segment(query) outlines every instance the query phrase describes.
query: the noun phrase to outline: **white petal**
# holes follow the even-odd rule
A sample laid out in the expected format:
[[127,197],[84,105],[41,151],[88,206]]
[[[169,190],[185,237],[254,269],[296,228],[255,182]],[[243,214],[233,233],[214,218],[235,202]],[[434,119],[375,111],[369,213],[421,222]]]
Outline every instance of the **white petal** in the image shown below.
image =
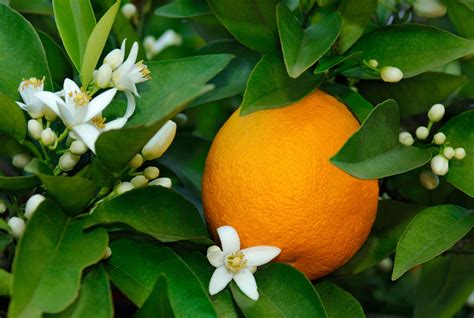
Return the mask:
[[247,259],[247,266],[260,266],[269,262],[281,253],[281,249],[271,246],[257,246],[240,250],[245,256],[246,261]]
[[64,105],[64,101],[59,97],[55,94],[50,92],[44,91],[36,94],[35,95],[36,97],[49,107],[52,111],[58,115],[59,115],[59,111],[58,104],[60,104]]
[[105,124],[104,127],[103,131],[107,131],[117,129],[121,129],[126,124],[127,120],[126,118],[120,117]]
[[59,116],[62,120],[65,125],[69,128],[73,126],[78,123],[76,118],[74,116],[64,104],[58,104],[59,114],[58,113]]
[[219,250],[211,252],[208,252],[207,255],[208,260],[212,266],[217,267],[224,265],[225,255],[225,253],[220,250],[220,247]]
[[219,266],[214,272],[211,278],[209,285],[209,291],[210,295],[214,295],[220,292],[221,291],[229,284],[233,277],[232,273],[224,266]]
[[236,274],[235,274],[233,278],[236,283],[242,292],[246,295],[253,300],[258,300],[259,296],[255,279],[252,273],[247,269],[242,269]]
[[135,65],[136,60],[138,53],[138,48],[139,50],[138,43],[136,42],[134,42],[131,49],[129,53],[129,55],[125,61],[119,69],[123,67],[123,71],[126,71],[126,73],[130,72]]
[[91,151],[95,153],[95,143],[100,135],[100,131],[93,125],[89,124],[83,124],[72,127],[72,131],[74,132],[75,136],[85,144],[87,145],[87,146]]
[[75,92],[80,92],[80,89],[77,84],[73,81],[67,78],[66,78],[63,85],[66,103],[66,104],[71,105],[73,105],[72,96],[69,95],[74,95]]
[[217,232],[220,239],[222,248],[225,253],[227,254],[234,253],[240,250],[240,240],[237,232],[233,227],[229,226],[222,226],[217,229]]
[[127,119],[131,117],[135,111],[136,107],[136,104],[134,96],[129,92],[126,91],[125,93],[127,100],[127,108],[125,113],[123,117],[124,117]]
[[114,88],[106,91],[102,93],[90,101],[87,106],[87,112],[83,120],[84,122],[88,122],[89,121],[96,116],[102,113],[102,112],[110,103],[114,97],[117,91],[118,90]]

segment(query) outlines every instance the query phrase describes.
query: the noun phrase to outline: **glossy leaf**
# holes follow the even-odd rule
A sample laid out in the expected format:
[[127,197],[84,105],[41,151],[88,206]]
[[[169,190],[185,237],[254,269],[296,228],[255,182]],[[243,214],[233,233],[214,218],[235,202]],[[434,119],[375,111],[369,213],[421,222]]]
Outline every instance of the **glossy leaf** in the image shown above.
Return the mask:
[[184,240],[190,240],[207,244],[213,242],[208,239],[208,234],[205,226],[196,208],[189,202],[174,191],[160,186],[150,186],[143,188],[127,192],[115,198],[105,201],[98,206],[91,215],[86,218],[84,226],[89,227],[100,224],[113,224],[118,223],[125,224],[137,231],[147,234],[163,242],[172,242]]
[[406,146],[400,145],[398,141],[399,127],[399,116],[397,104],[391,99],[376,106],[362,125],[349,139],[334,157],[331,158],[331,162],[348,173],[356,177],[363,179],[376,179],[406,172],[421,166],[428,162],[431,158],[431,151],[426,148],[420,148],[413,146]]
[[278,36],[275,13],[275,8],[279,1],[277,0],[243,0],[239,1],[227,0],[207,0],[210,7],[220,21],[236,39],[246,46],[257,51],[267,53],[277,50]]
[[72,77],[72,67],[67,59],[63,50],[50,36],[43,32],[37,31],[43,46],[45,50],[47,60],[51,73],[52,80],[58,85],[62,87],[64,79]]
[[97,229],[93,231],[84,232],[82,221],[73,220],[64,214],[54,202],[47,200],[42,203],[28,223],[27,229],[18,246],[13,269],[14,278],[12,292],[12,298],[9,308],[8,316],[13,318],[18,317],[40,317],[42,313],[57,313],[63,310],[73,302],[76,297],[80,286],[81,276],[83,269],[99,261],[104,254],[108,241],[106,232],[102,229]]
[[429,72],[395,83],[385,83],[381,81],[360,81],[357,86],[361,94],[371,102],[376,104],[388,99],[392,99],[396,100],[400,108],[400,113],[401,117],[405,117],[427,112],[432,105],[443,101],[462,87],[467,81],[466,77],[444,73]]
[[474,225],[474,213],[461,207],[453,205],[442,205],[425,209],[421,212],[408,224],[397,245],[395,261],[392,276],[393,280],[397,279],[407,271],[414,266],[425,262],[437,256],[451,247],[472,229]]
[[458,115],[450,120],[442,127],[441,131],[445,133],[450,146],[455,148],[458,147],[463,147],[467,154],[465,158],[461,160],[451,160],[447,176],[447,180],[453,185],[470,196],[474,197],[474,127],[474,111],[472,110]]
[[0,113],[2,114],[0,117],[0,133],[3,133],[13,138],[19,142],[25,141],[27,126],[24,114],[24,112],[9,96],[5,95],[0,92]]
[[335,97],[347,106],[349,109],[361,123],[365,121],[370,114],[373,109],[373,105],[356,92],[348,87],[344,85],[334,83],[330,84],[326,83],[321,86],[321,90],[325,91]]
[[90,35],[96,24],[94,13],[89,0],[53,0],[53,7],[56,24],[66,51],[78,71],[80,71],[82,66],[88,40]]
[[364,312],[359,302],[349,293],[335,284],[328,281],[324,281],[315,285],[316,290],[320,297],[326,312],[328,318],[350,317],[357,318],[365,318]]
[[282,58],[276,54],[267,54],[259,61],[250,75],[244,95],[240,113],[242,115],[246,115],[259,110],[283,107],[299,100],[316,90],[323,80],[323,76],[314,75],[309,72],[307,72],[296,79],[292,79],[288,75]]
[[13,191],[30,189],[35,187],[36,185],[40,184],[40,180],[35,176],[26,176],[10,177],[0,176],[0,189],[3,190],[8,190]]
[[3,67],[0,73],[0,91],[15,100],[19,100],[18,88],[21,81],[32,77],[40,79],[45,77],[45,81],[44,85],[46,90],[52,89],[51,77],[47,62],[45,53],[40,40],[37,34],[29,22],[18,13],[7,6],[0,3],[0,63]]
[[474,15],[472,8],[469,8],[467,4],[461,1],[457,0],[444,0],[443,2],[447,8],[447,14],[459,34],[464,37],[469,38],[474,38],[474,23],[473,19]]
[[134,318],[146,318],[155,316],[162,317],[174,317],[173,311],[171,307],[168,295],[168,285],[166,277],[164,275],[160,275],[157,280],[154,287],[149,296],[145,302],[137,312],[135,313]]
[[9,136],[2,133],[0,133],[0,143],[3,147],[0,147],[0,155],[5,155],[12,156],[19,153],[27,153],[28,151],[26,148],[13,138]]
[[323,56],[320,60],[318,64],[316,66],[314,73],[316,74],[323,73],[336,66],[344,62],[352,60],[361,55],[364,52],[354,52],[354,53],[344,56]]
[[234,299],[246,317],[327,317],[320,298],[308,279],[300,272],[289,265],[278,263],[273,263],[258,270],[255,274],[257,284],[260,296],[258,301],[253,301],[240,291],[235,283],[231,283],[231,289]]
[[211,13],[210,9],[205,0],[176,0],[172,2],[158,8],[155,12],[156,15],[164,17],[173,18],[189,18],[203,15]]

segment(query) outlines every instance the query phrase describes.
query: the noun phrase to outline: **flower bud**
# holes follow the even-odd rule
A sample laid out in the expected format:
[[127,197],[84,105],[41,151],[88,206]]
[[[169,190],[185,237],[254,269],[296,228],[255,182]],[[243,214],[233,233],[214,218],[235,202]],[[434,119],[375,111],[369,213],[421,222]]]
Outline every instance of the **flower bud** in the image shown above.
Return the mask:
[[144,161],[143,156],[141,154],[137,154],[132,158],[133,159],[129,161],[128,166],[134,169],[138,169],[143,163]]
[[424,188],[428,189],[429,190],[433,190],[437,188],[439,184],[439,177],[431,171],[427,170],[424,170],[420,173],[419,178],[420,182]]
[[105,63],[98,69],[96,80],[96,84],[98,88],[104,88],[108,87],[112,78],[112,68],[109,64]]
[[34,194],[36,195],[31,196],[28,200],[25,207],[25,211],[24,216],[28,219],[30,219],[39,206],[45,199],[45,197],[39,194]]
[[440,132],[438,133],[436,133],[433,138],[433,143],[437,145],[441,145],[445,143],[446,139],[446,135],[444,133]]
[[373,68],[377,68],[379,65],[378,61],[374,59],[370,59],[368,62],[369,66]]
[[142,149],[142,153],[143,157],[147,160],[152,160],[161,157],[171,144],[175,136],[176,132],[176,125],[172,120],[168,120],[158,131],[147,143]]
[[107,247],[102,258],[103,260],[104,258],[104,260],[109,258],[112,254],[112,251],[110,247],[108,245]]
[[48,107],[46,107],[45,110],[45,116],[46,120],[51,122],[55,120],[56,120],[57,116],[57,114],[52,110]]
[[165,49],[171,46],[178,46],[182,44],[182,36],[177,33],[174,30],[170,29],[163,33],[155,42],[152,51],[153,54],[157,54],[164,50]]
[[140,188],[145,186],[148,184],[148,180],[145,176],[141,175],[138,175],[134,177],[130,181],[135,188]]
[[60,158],[59,161],[59,167],[64,171],[69,171],[73,169],[80,159],[80,156],[73,154],[69,152],[65,152]]
[[4,201],[0,199],[0,214],[4,214],[2,213],[6,212],[7,208],[6,203]]
[[447,11],[447,9],[445,5],[436,0],[416,0],[413,6],[414,10],[417,15],[421,17],[432,18],[440,17],[445,15]]
[[30,161],[31,161],[31,157],[29,154],[25,153],[21,153],[14,156],[13,155],[12,161],[12,165],[17,168],[21,169],[27,166]]
[[460,147],[461,148],[456,148],[455,151],[454,157],[459,160],[461,160],[465,158],[466,154],[466,152],[464,148]]
[[410,146],[413,145],[414,141],[414,139],[410,133],[406,132],[401,132],[399,135],[399,142],[404,145],[406,146]]
[[69,149],[73,155],[81,155],[85,154],[88,150],[88,148],[83,142],[79,140],[76,140],[72,142]]
[[156,39],[152,36],[151,37],[150,35],[145,37],[143,42],[144,48],[148,51],[153,51],[153,47],[155,43]]
[[386,272],[390,272],[392,270],[393,266],[393,262],[391,258],[389,257],[386,258],[379,262],[378,266],[382,271]]
[[445,157],[449,160],[453,158],[455,156],[455,152],[454,148],[450,147],[445,147],[443,151],[443,153],[444,157]]
[[132,183],[128,182],[122,182],[115,186],[114,192],[119,195],[131,190],[135,188],[134,187]]
[[403,73],[402,72],[399,68],[388,66],[381,68],[380,74],[381,78],[381,79],[385,82],[395,83],[400,81],[403,77]]
[[426,140],[429,135],[429,131],[427,127],[421,126],[416,129],[416,137],[420,140]]
[[445,113],[445,109],[444,105],[440,104],[436,104],[432,106],[428,112],[428,116],[429,120],[433,122],[437,122],[441,120],[443,117]]
[[131,3],[127,3],[122,6],[121,11],[125,18],[130,19],[137,13],[137,9],[135,5]]
[[11,230],[11,235],[15,238],[21,238],[25,230],[25,225],[26,227],[24,220],[18,217],[12,217],[8,220],[8,224]]
[[122,50],[118,49],[115,49],[110,52],[107,55],[104,59],[104,64],[109,64],[113,70],[115,69],[123,63],[124,59],[124,53]]
[[440,155],[436,155],[436,156],[432,158],[430,165],[433,172],[435,174],[439,176],[443,176],[446,175],[449,170],[449,161],[444,156]]
[[144,176],[149,180],[153,180],[159,177],[159,172],[160,172],[158,168],[153,166],[149,166],[151,167],[147,167],[144,171]]
[[49,128],[44,129],[40,134],[40,140],[43,145],[48,146],[53,145],[56,140],[56,135],[52,130],[52,129],[48,127]]
[[149,185],[153,185],[162,186],[167,188],[171,188],[172,184],[172,182],[170,178],[162,177],[164,178],[159,178],[152,181],[147,184]]
[[184,113],[178,113],[173,119],[174,122],[176,122],[177,126],[185,126],[188,121],[188,116]]
[[37,120],[35,119],[30,119],[28,122],[27,128],[30,135],[33,139],[38,140],[41,138],[41,134],[43,130],[42,124]]

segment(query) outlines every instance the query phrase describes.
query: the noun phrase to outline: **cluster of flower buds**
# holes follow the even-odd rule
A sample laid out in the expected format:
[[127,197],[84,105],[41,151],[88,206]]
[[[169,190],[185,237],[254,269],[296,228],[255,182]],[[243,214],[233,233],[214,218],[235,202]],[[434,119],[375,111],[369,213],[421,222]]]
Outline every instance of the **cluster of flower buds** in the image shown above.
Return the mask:
[[169,47],[174,46],[178,46],[182,45],[183,40],[181,35],[177,33],[173,30],[169,29],[162,34],[158,39],[150,35],[145,37],[143,43],[148,59],[150,59],[157,55],[164,50]]
[[367,61],[363,61],[366,66],[372,70],[380,74],[380,77],[384,82],[393,83],[399,82],[403,77],[403,73],[399,68],[391,66],[385,66],[380,69],[379,68],[379,62],[375,59],[371,59]]
[[115,186],[114,190],[115,194],[119,195],[133,189],[140,188],[153,185],[158,186],[162,186],[167,188],[171,188],[172,182],[170,178],[164,177],[159,177],[159,169],[154,166],[149,166],[139,173],[136,173],[134,177],[129,181],[121,182]]
[[[30,197],[26,203],[25,209],[22,217],[18,216],[13,216],[9,218],[7,223],[10,229],[10,234],[15,238],[21,238],[25,230],[26,224],[25,219],[27,220],[31,218],[38,208],[41,203],[45,200],[45,197],[39,194],[35,194]],[[3,202],[4,208],[2,213],[6,211],[6,206],[4,202],[0,200],[0,211],[2,211],[1,207]]]

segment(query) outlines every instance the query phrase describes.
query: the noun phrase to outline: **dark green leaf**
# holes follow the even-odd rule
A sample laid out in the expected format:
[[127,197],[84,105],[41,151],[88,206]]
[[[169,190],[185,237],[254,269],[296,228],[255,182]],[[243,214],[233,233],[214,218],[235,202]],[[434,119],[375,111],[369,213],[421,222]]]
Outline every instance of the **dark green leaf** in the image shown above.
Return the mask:
[[335,156],[331,158],[331,162],[348,173],[356,177],[363,179],[376,179],[402,173],[414,169],[423,165],[429,161],[432,155],[430,149],[399,145],[398,141],[399,127],[399,114],[397,104],[391,99],[376,106],[362,125],[357,132],[353,134]]
[[41,173],[44,174],[49,175],[53,175],[53,171],[46,161],[43,161],[37,158],[33,158],[24,169],[24,171],[36,175]]
[[277,50],[278,36],[275,13],[275,8],[279,1],[277,0],[243,0],[239,1],[229,0],[208,0],[208,4],[219,20],[233,35],[240,42],[250,48],[264,53],[272,52]]
[[[5,155],[12,156],[16,154],[23,153],[28,153],[28,150],[22,145],[13,138],[2,133],[0,133],[0,145],[2,145],[0,148],[0,155]],[[2,120],[1,118],[0,121]]]
[[3,190],[11,190],[9,191],[23,190],[30,189],[34,187],[39,184],[40,184],[40,180],[35,176],[28,176],[10,177],[0,176],[0,189]]
[[392,99],[396,100],[400,108],[400,116],[404,117],[427,112],[433,104],[441,102],[446,99],[464,85],[467,81],[465,76],[454,75],[445,73],[429,72],[395,83],[385,83],[381,81],[362,81],[358,83],[359,92],[372,103],[376,104],[388,99]]
[[[13,239],[12,238],[10,235],[3,232],[0,232],[0,252],[4,252],[5,248],[11,243]],[[2,219],[1,222],[1,229],[8,231],[9,227],[7,223]],[[2,292],[3,289],[1,280],[2,279],[1,274],[1,270],[0,273],[0,295],[3,295]]]
[[40,317],[42,313],[57,313],[63,310],[73,302],[77,295],[80,286],[81,276],[83,269],[99,261],[104,254],[108,240],[106,231],[102,229],[87,232],[83,232],[83,222],[72,219],[64,214],[59,207],[52,201],[46,200],[40,206],[28,223],[27,228],[17,248],[13,271],[14,276],[12,292],[12,298],[9,308],[8,316],[13,318],[20,317]]
[[327,71],[331,68],[340,64],[346,61],[348,61],[354,59],[362,54],[362,52],[355,52],[351,54],[344,56],[324,56],[320,59],[319,63],[316,66],[314,73],[316,74],[323,73]]
[[0,269],[0,295],[3,296],[8,296],[10,293],[12,283],[13,275],[10,273],[2,269]]
[[15,100],[19,98],[18,90],[21,80],[33,77],[40,79],[44,76],[47,77],[44,84],[46,90],[52,89],[51,75],[49,71],[45,53],[38,36],[30,23],[19,14],[5,5],[0,4],[0,65],[2,65],[2,70],[0,73],[0,91],[7,95]]
[[51,73],[52,80],[61,87],[63,82],[66,77],[71,77],[73,72],[70,63],[67,59],[62,49],[50,36],[43,32],[39,31],[38,30],[38,34],[41,40],[43,46],[45,50],[46,56]]
[[451,21],[460,35],[467,38],[474,38],[474,13],[472,9],[468,7],[467,3],[462,3],[462,1],[456,0],[444,0],[443,2],[447,7],[447,13]]
[[359,302],[349,293],[335,284],[328,281],[323,281],[323,282],[316,284],[315,287],[320,297],[326,312],[328,318],[352,317],[353,318],[364,318],[365,316],[364,312]]
[[397,245],[395,261],[392,276],[393,280],[397,279],[407,271],[414,266],[425,262],[437,256],[451,247],[472,229],[474,225],[474,213],[461,207],[453,205],[442,205],[425,209],[421,212],[408,224]]
[[176,0],[159,8],[154,13],[159,16],[171,18],[189,18],[203,15],[211,13],[211,12],[205,0]]
[[10,6],[17,11],[24,13],[32,14],[53,15],[53,9],[50,0],[10,0]]
[[137,312],[135,313],[134,318],[164,317],[174,317],[173,311],[171,307],[168,295],[168,285],[166,277],[164,275],[160,275],[157,280],[153,289],[149,296],[145,302]]
[[309,317],[313,318],[326,317],[326,314],[320,299],[316,291],[307,278],[300,272],[289,265],[278,263],[274,263],[258,270],[255,275],[260,296],[258,301],[253,301],[240,291],[235,283],[231,283],[231,290],[235,300],[246,317]]
[[115,198],[105,201],[98,206],[90,216],[86,218],[85,226],[90,227],[99,224],[109,224],[120,223],[125,224],[138,231],[149,235],[163,242],[171,242],[185,240],[191,240],[207,244],[213,242],[209,240],[206,228],[196,208],[188,201],[182,197],[173,190],[158,186],[149,186],[147,187],[130,191]]
[[10,97],[0,92],[0,113],[2,114],[0,117],[0,133],[4,133],[9,136],[14,138],[17,142],[23,142],[26,136],[27,126],[23,111]]
[[307,72],[297,79],[293,79],[288,76],[284,63],[281,57],[276,54],[267,54],[259,61],[250,75],[244,95],[240,113],[242,115],[246,115],[259,110],[282,107],[297,101],[306,96],[318,88],[324,77],[316,75]]

